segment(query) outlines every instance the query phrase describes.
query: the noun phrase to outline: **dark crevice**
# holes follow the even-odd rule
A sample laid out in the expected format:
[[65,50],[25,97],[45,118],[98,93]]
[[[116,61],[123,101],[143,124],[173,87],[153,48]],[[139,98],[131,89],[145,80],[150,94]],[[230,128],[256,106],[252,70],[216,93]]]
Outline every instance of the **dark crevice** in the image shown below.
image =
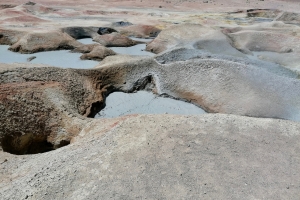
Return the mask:
[[96,114],[102,110],[105,106],[105,103],[103,102],[98,101],[93,103],[92,104],[90,110],[90,111],[87,117],[90,118],[94,118]]
[[62,142],[61,140],[59,144],[55,146],[55,150],[56,149],[66,146],[70,144],[70,141],[68,140],[62,140]]
[[73,38],[77,40],[82,39],[90,38],[93,39],[89,36],[78,36],[77,38]]
[[33,154],[42,153],[54,150],[54,145],[47,141],[47,136],[42,135],[38,135],[17,133],[17,134],[10,135],[4,136],[6,137],[1,138],[1,144],[3,151],[13,154],[20,155],[29,154]]
[[97,32],[99,35],[112,34],[110,33],[117,32],[116,30],[109,27],[100,27]]
[[128,92],[128,93],[141,90],[145,89],[147,86],[149,84],[153,82],[153,78],[152,75],[149,75],[136,81],[133,85],[133,86],[130,90],[126,91],[123,92]]

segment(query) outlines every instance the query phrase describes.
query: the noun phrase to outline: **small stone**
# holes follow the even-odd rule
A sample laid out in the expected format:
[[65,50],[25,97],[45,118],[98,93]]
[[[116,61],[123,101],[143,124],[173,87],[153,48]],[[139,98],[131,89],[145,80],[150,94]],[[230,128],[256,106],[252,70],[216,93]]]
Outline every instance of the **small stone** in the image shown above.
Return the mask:
[[29,62],[36,58],[36,56],[32,56],[28,58],[27,59],[28,63]]

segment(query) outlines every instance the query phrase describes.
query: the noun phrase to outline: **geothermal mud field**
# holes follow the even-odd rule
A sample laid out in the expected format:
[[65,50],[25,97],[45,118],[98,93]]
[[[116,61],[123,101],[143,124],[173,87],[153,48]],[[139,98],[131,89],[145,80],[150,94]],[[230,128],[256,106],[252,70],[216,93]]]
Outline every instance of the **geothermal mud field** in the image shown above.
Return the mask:
[[109,1],[38,0],[33,2],[20,0],[1,0],[0,5],[0,199],[192,199],[299,199],[300,193],[300,2],[291,0],[247,0],[181,1],[177,0]]

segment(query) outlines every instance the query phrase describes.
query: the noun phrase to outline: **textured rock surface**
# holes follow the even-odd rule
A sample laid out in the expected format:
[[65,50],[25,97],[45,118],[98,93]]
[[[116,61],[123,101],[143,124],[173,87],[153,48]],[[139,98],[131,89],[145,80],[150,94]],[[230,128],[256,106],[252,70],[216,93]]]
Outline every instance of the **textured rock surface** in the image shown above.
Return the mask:
[[102,35],[99,35],[93,38],[93,40],[99,43],[104,46],[109,47],[127,47],[135,45],[139,43],[141,43],[140,42],[132,40],[129,38],[119,33],[112,32],[114,33]]
[[[88,71],[80,70],[62,69],[50,67],[34,68],[18,68],[14,69],[4,64],[1,74],[0,81],[1,85],[0,106],[0,129],[1,147],[6,151],[18,154],[31,153],[31,141],[42,141],[51,143],[55,148],[60,146],[61,141],[68,141],[81,130],[84,118],[79,116],[85,115],[87,116],[93,113],[91,109],[92,104],[103,100],[102,93],[105,93],[105,84],[101,85],[101,77]],[[98,81],[93,80],[94,75]],[[78,115],[78,119],[72,118]]]
[[111,56],[116,54],[114,51],[101,45],[97,44],[91,44],[89,45],[83,45],[73,50],[73,52],[77,52],[84,53],[80,58],[84,60],[101,60],[108,56]]
[[265,23],[262,25],[256,25],[249,27],[235,29],[237,28],[231,28],[224,29],[223,32],[231,39],[231,43],[234,47],[247,54],[254,54],[251,52],[256,52],[259,54],[259,58],[263,60],[267,60],[276,63],[278,63],[299,73],[300,69],[299,62],[300,49],[299,30],[300,30],[298,26],[285,24],[281,22],[275,22],[271,23]]
[[159,199],[259,199],[263,197],[267,199],[294,199],[299,196],[300,178],[299,169],[300,165],[299,156],[300,151],[299,146],[299,123],[270,119],[260,119],[215,114],[196,117],[188,116],[159,115],[153,116],[130,116],[107,120],[94,120],[87,124],[72,144],[52,152],[28,156],[14,156],[1,152],[1,169],[0,195],[0,199],[111,199],[132,199],[136,198]]
[[24,36],[10,47],[9,50],[22,53],[33,53],[43,51],[55,50],[64,49],[74,49],[75,47],[80,45],[80,43],[75,40],[67,34],[57,31],[52,31],[54,32],[50,32],[38,33],[40,32],[33,33],[29,33]]
[[156,85],[156,91],[159,95],[165,93],[174,97],[191,101],[210,112],[216,112],[227,113],[258,117],[269,117],[299,120],[300,105],[298,99],[300,94],[299,85],[299,79],[295,79],[277,75],[252,65],[217,59],[198,59],[161,65],[151,58],[145,58],[138,60],[133,58],[131,61],[117,62],[111,64],[105,60],[99,67],[108,70],[114,68],[126,75],[126,85],[122,86],[125,91],[131,89],[135,81],[143,77],[152,76],[153,81]]
[[180,45],[191,46],[198,40],[202,38],[207,37],[215,31],[214,29],[200,25],[190,24],[185,24],[181,25],[175,25],[161,32],[152,42],[148,44],[146,49],[149,51],[156,53],[160,53],[170,48],[175,47]]
[[66,33],[72,37],[76,39],[89,38],[90,38],[94,37],[98,35],[97,33],[98,27],[65,27],[67,28],[62,28],[61,31]]
[[[210,112],[227,113],[258,117],[267,117],[299,120],[299,113],[300,107],[298,99],[300,93],[299,89],[300,81],[295,79],[279,76],[252,66],[222,60],[210,59],[202,59],[173,63],[166,65],[159,64],[152,58],[137,59],[133,57],[130,61],[113,64],[105,61],[99,69],[91,70],[80,70],[49,68],[36,68],[5,70],[1,73],[1,129],[2,147],[11,148],[20,153],[28,150],[26,141],[24,147],[11,138],[21,141],[24,135],[34,135],[38,136],[42,135],[44,140],[53,144],[59,145],[60,141],[67,140],[78,133],[82,127],[80,122],[73,122],[73,116],[93,116],[103,105],[105,96],[116,89],[128,92],[141,89],[151,82],[154,86],[153,92],[160,94],[165,94],[192,102]],[[20,150],[14,149],[19,145]]]
[[155,37],[159,34],[161,30],[157,28],[154,26],[147,25],[143,25],[139,24],[141,25],[137,25],[121,26],[115,28],[121,32],[119,33],[122,33],[130,36],[139,37]]
[[[105,57],[97,68],[87,70],[63,69],[28,63],[0,64],[0,199],[252,199],[298,199],[300,195],[299,122],[300,117],[299,46],[299,2],[295,0],[244,1],[232,0],[199,1],[157,0],[129,1],[107,1],[43,0],[21,4],[16,0],[0,0],[0,44],[12,45],[11,49],[23,53],[62,49],[69,49],[83,53],[90,58],[101,58],[112,53],[103,46],[132,46],[138,42],[130,40],[128,36],[147,38],[158,35],[156,39],[148,45],[147,50],[160,54],[150,57],[117,55]],[[91,119],[104,107],[107,94],[116,91],[133,92],[144,89],[159,94],[189,101],[213,113],[201,116],[157,115],[132,115],[110,119]],[[75,39],[91,38],[101,44],[84,45]],[[103,34],[112,32],[111,27],[119,33]],[[100,27],[108,28],[101,32]]]
[[27,32],[23,31],[10,30],[4,29],[0,29],[0,44],[3,45],[11,45],[15,43],[19,40],[20,40],[21,37],[25,35],[23,34],[27,34]]

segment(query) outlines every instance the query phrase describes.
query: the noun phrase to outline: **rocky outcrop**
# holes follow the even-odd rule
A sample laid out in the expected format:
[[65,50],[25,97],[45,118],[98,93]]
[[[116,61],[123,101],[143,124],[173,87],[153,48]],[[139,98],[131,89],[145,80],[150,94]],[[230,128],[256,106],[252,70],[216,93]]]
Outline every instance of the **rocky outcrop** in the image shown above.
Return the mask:
[[[267,51],[281,53],[290,53],[294,51],[299,51],[298,47],[300,42],[298,38],[291,35],[271,32],[267,31],[258,31],[254,30],[250,31],[244,31],[246,30],[238,32],[229,34],[229,36],[233,41],[234,46],[240,50],[241,51],[246,53],[250,51]],[[281,38],[280,40],[278,39]]]
[[[57,148],[70,141],[70,139],[80,131],[84,122],[82,115],[88,115],[92,114],[91,107],[92,103],[102,101],[102,93],[105,88],[95,91],[101,84],[92,83],[92,75],[89,79],[89,72],[64,69],[50,67],[32,68],[18,68],[13,70],[5,67],[1,72],[0,83],[0,89],[1,93],[0,98],[0,140],[1,148],[5,151],[16,154],[24,154],[37,153]],[[47,146],[47,149],[40,148]],[[75,116],[79,118],[72,118]]]
[[[280,21],[255,25],[259,17],[269,17],[266,21],[272,20],[275,13],[265,10],[251,10],[246,13],[244,4],[235,0],[223,2],[171,1],[106,1],[86,5],[85,1],[69,1],[60,1],[59,5],[47,0],[47,5],[56,5],[52,8],[34,3],[0,10],[0,43],[11,45],[19,52],[33,52],[65,48],[84,53],[91,58],[101,59],[112,52],[103,46],[130,46],[136,44],[125,36],[147,37],[156,36],[158,32],[155,26],[134,25],[121,22],[110,27],[122,33],[112,33],[108,30],[98,33],[99,27],[105,27],[112,22],[124,19],[140,23],[144,22],[166,28],[148,45],[148,50],[160,54],[150,57],[119,55],[105,57],[96,69],[63,69],[28,63],[0,64],[0,199],[250,199],[298,199],[300,195],[299,149],[300,141],[300,101],[300,81],[296,73],[281,66],[296,70],[299,65],[299,26],[284,23],[297,23],[297,16],[288,15]],[[116,91],[131,93],[144,89],[165,97],[171,97],[193,103],[211,113],[203,116],[173,115],[131,115],[108,119],[92,119],[105,106],[106,96]],[[272,0],[272,5],[297,11],[297,0],[283,1]],[[81,38],[98,38],[101,44],[84,45],[74,40]],[[268,1],[251,2],[246,7],[268,7]],[[151,7],[151,9],[138,9],[139,6]],[[71,27],[52,31],[67,25]],[[215,13],[218,8],[222,13]],[[200,12],[194,13],[196,7]],[[12,30],[2,30],[6,27]],[[237,9],[236,13],[229,12]]]
[[80,58],[84,60],[101,60],[108,56],[116,55],[116,53],[112,50],[101,45],[92,45],[91,44],[92,48],[88,47],[89,50],[90,48],[90,51],[85,48],[86,47],[80,48],[75,49],[75,51],[84,53]]
[[276,22],[272,23],[266,23],[263,25],[258,25],[249,27],[241,28],[236,29],[236,28],[231,29],[229,28],[224,29],[223,31],[228,37],[231,41],[232,46],[244,53],[252,55],[254,51],[258,55],[260,59],[269,61],[280,64],[283,66],[295,71],[299,73],[300,69],[299,63],[300,43],[298,32],[300,30],[298,26],[291,25],[287,25],[281,22]]
[[247,59],[247,57],[254,60],[252,56],[256,54],[259,59],[278,64],[300,74],[299,57],[299,39],[298,34],[299,27],[292,25],[288,25],[281,22],[273,22],[257,25],[241,27],[225,28],[220,30],[205,26],[191,24],[175,25],[162,31],[154,40],[147,45],[146,50],[156,53],[160,53],[171,50],[183,48],[188,49],[196,49],[200,50],[198,53],[200,57],[208,53],[215,55],[233,57],[225,59],[234,60],[237,58]]
[[298,158],[300,141],[299,130],[299,123],[282,120],[249,118],[230,115],[209,114],[204,116],[142,115],[135,115],[112,119],[97,120],[87,123],[85,127],[70,145],[51,152],[29,156],[21,156],[17,157],[0,152],[1,173],[0,184],[0,199],[6,199],[10,198],[17,199],[107,199],[111,198],[120,199],[148,198],[157,199],[258,199],[262,197],[269,199],[293,199],[299,195],[300,163]]
[[6,151],[19,154],[36,152],[38,148],[30,146],[32,140],[35,146],[45,142],[52,144],[52,148],[58,148],[63,143],[79,133],[85,120],[81,116],[94,116],[104,105],[105,96],[116,90],[130,92],[141,89],[151,82],[156,87],[152,90],[159,94],[166,94],[173,97],[190,101],[210,112],[227,113],[257,117],[267,117],[299,120],[300,103],[296,100],[300,94],[300,84],[299,80],[276,75],[253,66],[223,60],[209,59],[202,59],[173,63],[166,65],[159,64],[152,58],[140,58],[135,57],[131,59],[113,63],[104,61],[98,70],[83,70],[48,68],[36,68],[5,70],[1,72],[0,131],[2,147]]
[[90,38],[94,37],[98,35],[97,32],[99,28],[97,27],[66,27],[61,29],[62,32],[66,33],[75,39]]
[[104,46],[109,47],[126,47],[133,46],[137,44],[142,43],[137,41],[132,40],[129,38],[125,36],[120,34],[121,33],[112,32],[114,33],[102,35],[99,35],[95,37],[93,37],[93,40],[99,43]]
[[[211,41],[206,43],[210,46],[210,42],[214,42],[214,43],[219,41],[227,43],[229,48],[231,48],[226,39],[219,31],[212,28],[200,25],[190,24],[184,24],[180,25],[175,25],[168,28],[164,30],[151,42],[147,46],[146,50],[156,53],[160,53],[169,49],[183,47],[192,47],[193,45],[200,46],[195,48],[201,48],[205,49],[206,48],[196,44],[198,42],[200,45],[201,41],[206,41],[210,40]],[[219,45],[219,44],[214,47],[209,49],[217,50]],[[218,34],[218,37],[212,37],[214,35]]]
[[147,25],[140,25],[136,24],[138,25],[131,25],[127,26],[115,27],[121,34],[125,34],[129,36],[140,37],[144,38],[151,37],[155,37],[159,34],[161,30],[153,26]]
[[100,27],[97,32],[99,35],[112,34],[110,33],[117,32],[117,31],[112,28],[108,27]]
[[0,29],[0,44],[3,45],[11,45],[15,43],[20,40],[23,36],[27,34],[27,32],[23,31],[10,30],[4,29]]
[[281,76],[252,65],[218,59],[196,59],[183,62],[177,62],[169,64],[161,65],[151,58],[143,58],[139,60],[133,59],[119,63],[110,63],[105,61],[98,66],[102,69],[110,70],[114,68],[126,75],[126,84],[120,88],[125,91],[130,91],[134,84],[133,80],[137,80],[143,77],[151,76],[156,86],[156,92],[159,94],[167,94],[176,98],[183,99],[190,101],[209,112],[226,113],[250,116],[255,117],[267,117],[299,120],[300,103],[296,100],[300,94],[300,83],[298,79],[294,79]]
[[50,31],[48,32],[32,32],[27,34],[21,38],[9,48],[9,50],[22,53],[33,53],[43,51],[47,51],[65,49],[73,49],[76,47],[82,45],[80,44],[82,43],[78,42],[67,34],[59,31]]

